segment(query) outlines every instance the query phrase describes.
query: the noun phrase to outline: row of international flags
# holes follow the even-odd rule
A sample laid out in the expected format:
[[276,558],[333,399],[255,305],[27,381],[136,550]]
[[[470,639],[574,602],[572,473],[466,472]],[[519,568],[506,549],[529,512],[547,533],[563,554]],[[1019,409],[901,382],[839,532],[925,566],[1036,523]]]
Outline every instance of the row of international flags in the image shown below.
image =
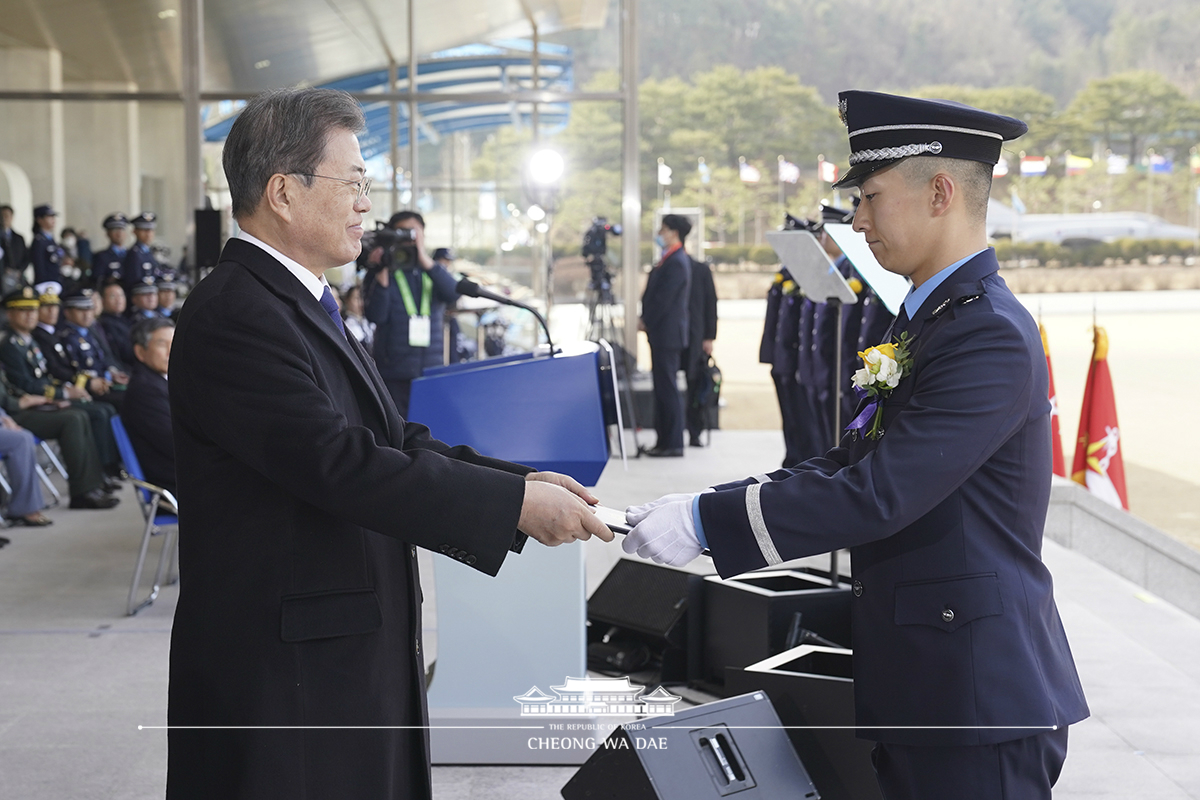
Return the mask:
[[[1118,508],[1129,510],[1128,498],[1120,444],[1120,433],[1111,376],[1107,362],[1108,338],[1105,329],[1094,325],[1094,348],[1086,382],[1072,467],[1070,477],[1100,499]],[[1053,470],[1056,475],[1067,477],[1059,420],[1058,406],[1047,334],[1039,323],[1049,374],[1049,397],[1051,405],[1053,460]]]
[[[1132,165],[1134,169],[1152,174],[1172,174],[1175,169],[1175,162],[1165,155],[1150,153],[1138,165]],[[1054,159],[1049,156],[1021,156],[1018,163],[1020,176],[1042,176],[1047,174]],[[1095,159],[1075,155],[1068,152],[1060,159],[1068,176],[1082,174],[1097,167]],[[1132,168],[1129,156],[1110,154],[1101,160],[1106,173],[1110,175],[1126,174]],[[993,177],[1003,177],[1009,174],[1012,168],[1007,157],[1002,157],[993,169]],[[1189,156],[1188,166],[1192,174],[1200,175],[1200,153],[1194,153]]]

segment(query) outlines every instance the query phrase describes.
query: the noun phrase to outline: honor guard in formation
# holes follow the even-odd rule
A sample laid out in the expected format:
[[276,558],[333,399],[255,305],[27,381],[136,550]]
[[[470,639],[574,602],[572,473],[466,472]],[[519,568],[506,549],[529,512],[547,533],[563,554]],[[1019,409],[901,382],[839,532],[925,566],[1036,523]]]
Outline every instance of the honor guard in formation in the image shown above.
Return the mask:
[[151,286],[156,282],[161,271],[161,266],[153,254],[151,247],[155,237],[156,223],[156,215],[151,212],[143,212],[131,220],[136,242],[129,250],[125,257],[122,268],[122,281],[128,293],[132,294],[133,290],[148,280]]
[[0,361],[4,366],[10,387],[23,394],[39,395],[51,400],[68,400],[71,406],[85,411],[88,417],[97,453],[102,469],[109,475],[119,474],[119,459],[109,421],[117,413],[111,404],[93,400],[85,385],[60,380],[53,376],[46,356],[33,338],[33,331],[37,327],[39,300],[34,289],[27,286],[5,295],[4,301],[9,329],[0,335]]
[[97,288],[104,286],[110,279],[123,280],[124,272],[124,262],[128,252],[126,240],[129,223],[125,215],[118,212],[105,217],[103,225],[109,243],[107,247],[93,255],[91,283]]
[[33,239],[29,251],[29,256],[33,266],[35,284],[51,281],[62,283],[64,279],[61,268],[74,264],[72,260],[55,238],[54,230],[58,214],[50,205],[39,205],[34,210],[35,222]]
[[1023,121],[948,102],[853,91],[840,93],[841,118],[849,130],[851,167],[836,188],[859,188],[862,200],[853,220],[881,266],[914,284],[891,330],[878,342],[854,383],[865,388],[887,367],[889,379],[861,401],[838,447],[799,465],[688,495],[675,494],[628,510],[624,550],[673,566],[685,565],[707,548],[722,578],[845,547],[851,548],[853,678],[858,736],[875,742],[872,760],[882,796],[892,800],[1049,800],[1067,754],[1067,728],[1090,714],[1040,553],[1052,482],[1051,420],[1046,359],[1036,323],[1000,277],[984,226],[992,172],[1005,142],[1027,132]]

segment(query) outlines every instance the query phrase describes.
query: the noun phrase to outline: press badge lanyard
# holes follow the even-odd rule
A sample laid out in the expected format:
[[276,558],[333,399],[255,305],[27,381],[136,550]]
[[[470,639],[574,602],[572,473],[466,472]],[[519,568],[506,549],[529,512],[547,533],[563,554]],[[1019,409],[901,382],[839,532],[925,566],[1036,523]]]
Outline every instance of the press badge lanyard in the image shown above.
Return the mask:
[[429,347],[431,340],[431,329],[430,325],[431,307],[432,280],[427,272],[422,271],[421,278],[422,297],[419,316],[407,278],[398,270],[394,270],[394,276],[409,318],[409,331],[408,342],[411,347]]

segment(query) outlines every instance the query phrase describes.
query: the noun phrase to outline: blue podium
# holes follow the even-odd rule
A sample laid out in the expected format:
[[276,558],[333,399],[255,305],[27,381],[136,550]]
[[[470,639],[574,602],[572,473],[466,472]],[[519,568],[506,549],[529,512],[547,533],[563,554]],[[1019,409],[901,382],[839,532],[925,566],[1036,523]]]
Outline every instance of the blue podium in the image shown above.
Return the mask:
[[[515,699],[537,686],[545,690],[586,674],[586,610],[584,549],[577,544],[548,548],[530,540],[521,555],[509,554],[497,578],[490,578],[440,554],[433,554],[438,629],[436,666],[428,694],[433,764],[580,764],[589,752],[531,748],[529,738],[547,736],[543,722],[520,717],[521,707]],[[586,485],[595,485],[609,458],[601,364],[603,352],[593,343],[564,346],[555,356],[525,354],[428,370],[412,387],[409,418],[428,426],[435,437],[450,444],[467,444],[485,454],[545,470],[565,472]]]

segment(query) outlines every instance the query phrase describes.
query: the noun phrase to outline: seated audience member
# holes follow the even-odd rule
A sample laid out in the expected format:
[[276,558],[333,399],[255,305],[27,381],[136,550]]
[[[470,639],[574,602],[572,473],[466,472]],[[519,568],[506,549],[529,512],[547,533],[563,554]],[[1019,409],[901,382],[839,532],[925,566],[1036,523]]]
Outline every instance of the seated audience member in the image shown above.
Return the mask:
[[11,382],[5,368],[0,364],[0,406],[20,426],[39,438],[47,440],[57,440],[69,477],[70,509],[107,509],[117,505],[119,500],[108,495],[120,486],[119,482],[106,480],[98,454],[89,416],[86,411],[61,400],[52,400],[41,394],[28,394]]
[[364,315],[364,306],[361,286],[355,284],[348,287],[343,294],[341,309],[346,331],[362,344],[370,354],[375,327],[375,324],[367,320]]
[[127,301],[124,289],[118,279],[109,279],[99,290],[101,301],[101,311],[96,322],[102,329],[110,347],[109,351],[117,362],[130,368],[136,361],[133,351],[131,335],[132,321],[125,315]]
[[155,278],[148,276],[128,290],[130,306],[126,312],[126,316],[131,322],[131,326],[141,319],[161,316],[158,312],[158,290]]
[[0,410],[0,454],[4,457],[8,479],[12,492],[7,504],[7,515],[10,520],[9,525],[39,527],[50,525],[52,520],[40,513],[45,504],[36,473],[36,445],[34,436],[30,431],[22,429],[6,412]]
[[171,320],[164,318],[141,320],[133,329],[134,352],[137,360],[127,391],[121,416],[146,480],[174,493],[176,489],[174,444],[172,432],[167,374],[171,347],[175,328]]
[[161,316],[168,319],[174,319],[176,312],[174,307],[177,299],[177,285],[173,271],[167,270],[159,277],[156,285],[157,291],[157,313]]
[[60,318],[62,286],[58,282],[51,281],[42,283],[34,287],[39,301],[37,323],[31,334],[47,359],[51,373],[58,380],[69,380],[74,376],[61,354],[61,349],[57,348]]
[[93,289],[80,286],[69,292],[63,300],[63,321],[58,334],[59,353],[70,366],[73,373],[72,382],[87,389],[94,399],[112,404],[118,411],[123,400],[124,388],[130,377],[117,368],[92,329],[95,321],[95,305]]
[[37,324],[38,299],[32,287],[25,286],[4,297],[9,329],[0,335],[0,361],[6,368],[9,383],[24,393],[43,396],[53,400],[70,400],[73,407],[86,411],[91,424],[91,430],[102,466],[109,475],[119,475],[119,458],[109,421],[116,411],[109,403],[93,402],[87,390],[75,384],[58,380],[51,374],[46,357],[32,337],[32,332]]

